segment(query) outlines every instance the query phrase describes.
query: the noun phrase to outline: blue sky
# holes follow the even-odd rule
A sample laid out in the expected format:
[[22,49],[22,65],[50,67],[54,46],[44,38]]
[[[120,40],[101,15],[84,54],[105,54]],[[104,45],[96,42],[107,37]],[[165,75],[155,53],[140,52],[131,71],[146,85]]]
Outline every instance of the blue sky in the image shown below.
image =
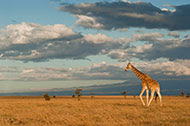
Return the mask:
[[190,58],[189,54],[190,42],[190,16],[188,10],[190,10],[190,0],[143,0],[139,1],[133,0],[129,1],[125,0],[121,1],[117,0],[108,1],[104,0],[40,0],[1,0],[0,3],[0,45],[0,82],[1,92],[12,92],[41,90],[45,90],[58,87],[62,88],[67,87],[100,84],[106,84],[128,80],[136,78],[131,72],[127,73],[123,70],[129,61],[143,72],[150,74],[152,78],[158,79],[189,79],[190,75]]

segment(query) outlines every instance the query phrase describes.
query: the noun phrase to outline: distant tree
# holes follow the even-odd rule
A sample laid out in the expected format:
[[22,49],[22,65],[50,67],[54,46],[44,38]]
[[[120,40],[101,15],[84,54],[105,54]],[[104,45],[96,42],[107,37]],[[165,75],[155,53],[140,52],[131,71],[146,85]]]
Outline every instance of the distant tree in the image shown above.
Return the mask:
[[134,95],[134,99],[135,99],[137,95]]
[[80,96],[82,96],[82,92],[81,94],[82,89],[76,89],[75,92],[76,96],[77,94],[78,100],[79,102],[80,100]]
[[187,93],[186,97],[189,98],[190,97],[190,93]]
[[75,98],[75,95],[72,95],[72,98]]
[[184,97],[184,92],[181,92],[181,96]]
[[47,101],[51,100],[50,99],[50,97],[47,93],[43,95],[44,99]]
[[91,99],[94,99],[94,93],[90,93],[91,95]]
[[125,91],[121,92],[121,93],[124,97],[126,99],[127,92]]

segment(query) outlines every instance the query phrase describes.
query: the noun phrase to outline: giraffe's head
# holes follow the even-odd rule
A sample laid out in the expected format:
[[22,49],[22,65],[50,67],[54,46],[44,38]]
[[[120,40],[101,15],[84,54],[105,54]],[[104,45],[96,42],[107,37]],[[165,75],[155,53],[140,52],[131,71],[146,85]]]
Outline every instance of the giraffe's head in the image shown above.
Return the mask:
[[131,64],[130,61],[125,69],[125,71],[127,71],[131,68]]

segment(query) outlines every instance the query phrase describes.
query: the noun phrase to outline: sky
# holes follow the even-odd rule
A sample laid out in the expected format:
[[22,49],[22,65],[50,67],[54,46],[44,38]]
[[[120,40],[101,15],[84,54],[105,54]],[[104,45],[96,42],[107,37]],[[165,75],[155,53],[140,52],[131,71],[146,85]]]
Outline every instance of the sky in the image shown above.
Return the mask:
[[137,79],[132,72],[125,72],[124,70],[128,62],[130,62],[141,71],[148,74],[153,78],[157,80],[167,80],[171,79],[186,80],[190,79],[190,0],[129,0],[38,0],[1,0],[0,5],[0,93],[15,92],[24,92],[49,90],[53,88],[63,88],[84,86],[110,84],[130,80]]

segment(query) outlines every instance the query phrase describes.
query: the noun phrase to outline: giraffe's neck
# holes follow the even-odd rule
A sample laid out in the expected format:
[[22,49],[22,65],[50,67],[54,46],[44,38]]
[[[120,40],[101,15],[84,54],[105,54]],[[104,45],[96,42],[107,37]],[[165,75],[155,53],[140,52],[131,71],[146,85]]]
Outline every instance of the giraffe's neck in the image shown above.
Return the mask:
[[144,80],[145,78],[145,74],[140,71],[137,69],[132,65],[131,64],[131,68],[134,73],[139,79]]

